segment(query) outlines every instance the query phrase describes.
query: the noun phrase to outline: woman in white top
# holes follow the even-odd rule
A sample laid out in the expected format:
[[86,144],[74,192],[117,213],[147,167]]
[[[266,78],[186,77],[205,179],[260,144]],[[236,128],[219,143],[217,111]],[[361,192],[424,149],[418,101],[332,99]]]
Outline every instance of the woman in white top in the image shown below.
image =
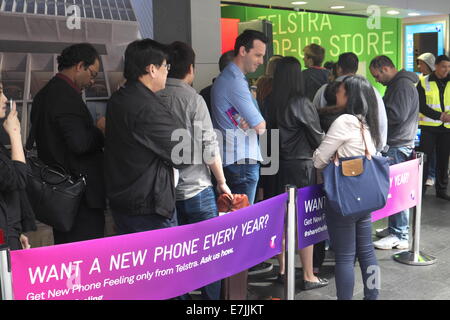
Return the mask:
[[[314,166],[319,169],[326,167],[337,151],[340,158],[365,155],[365,148],[361,132],[361,121],[364,129],[364,135],[370,154],[376,154],[375,146],[380,140],[378,127],[377,108],[378,107],[376,97],[372,87],[368,81],[363,77],[355,75],[345,78],[337,91],[337,106],[346,106],[346,112],[334,121],[321,144],[315,151],[313,156]],[[326,218],[331,245],[335,253],[336,262],[335,271],[335,277],[338,300],[352,299],[354,283],[354,267],[355,257],[358,257],[361,268],[364,284],[364,299],[372,300],[377,298],[380,278],[378,265],[372,241],[372,231],[371,214],[344,217],[328,208],[326,214]]]

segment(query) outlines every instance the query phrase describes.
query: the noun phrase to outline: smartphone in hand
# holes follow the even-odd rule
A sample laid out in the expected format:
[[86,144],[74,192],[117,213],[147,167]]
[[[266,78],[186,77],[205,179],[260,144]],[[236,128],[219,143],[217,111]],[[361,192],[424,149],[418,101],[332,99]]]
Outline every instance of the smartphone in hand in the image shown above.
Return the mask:
[[7,118],[10,113],[12,109],[14,101],[12,100],[14,99],[10,99],[9,104],[9,108],[7,104],[6,111],[6,116]]

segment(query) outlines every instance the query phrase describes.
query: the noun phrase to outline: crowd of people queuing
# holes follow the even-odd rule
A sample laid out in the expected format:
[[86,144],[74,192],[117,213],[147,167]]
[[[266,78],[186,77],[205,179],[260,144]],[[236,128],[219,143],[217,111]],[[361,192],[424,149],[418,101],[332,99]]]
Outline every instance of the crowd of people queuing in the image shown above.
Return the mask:
[[[93,46],[87,43],[71,45],[58,56],[58,72],[34,98],[31,114],[38,156],[47,165],[64,167],[70,174],[86,176],[86,189],[72,229],[68,232],[54,231],[54,243],[59,244],[104,237],[104,211],[108,207],[113,217],[117,234],[123,234],[165,228],[202,221],[218,216],[216,201],[218,194],[246,194],[250,204],[283,193],[287,183],[302,188],[321,182],[320,170],[328,164],[336,153],[341,157],[365,155],[365,142],[370,153],[388,156],[392,165],[411,159],[418,124],[422,130],[420,149],[425,153],[424,192],[431,184],[427,174],[432,173],[437,197],[450,200],[447,193],[450,140],[450,60],[445,54],[436,58],[428,53],[418,58],[421,75],[397,69],[388,56],[376,56],[370,63],[370,72],[376,81],[387,87],[383,98],[364,76],[357,75],[359,63],[357,55],[351,52],[342,53],[336,62],[328,62],[324,68],[325,48],[313,43],[304,48],[304,65],[295,57],[274,56],[269,59],[265,75],[258,79],[256,94],[252,93],[246,75],[255,72],[264,61],[268,38],[261,32],[246,29],[236,40],[234,50],[223,54],[219,62],[220,74],[199,95],[192,87],[195,76],[195,52],[188,44],[180,42],[164,45],[150,39],[137,40],[129,44],[125,51],[124,70],[125,83],[109,98],[105,117],[94,121],[81,95],[82,90],[93,84],[100,69],[100,57]],[[368,285],[368,279],[377,263],[374,249],[408,248],[409,214],[407,210],[391,216],[387,228],[376,232],[380,240],[372,242],[371,214],[343,217],[328,210],[326,216],[330,240],[298,250],[303,269],[303,289],[307,290],[328,286],[328,280],[319,276],[327,245],[335,252],[335,277],[338,299],[352,299],[354,283],[354,262],[357,257],[364,277],[364,299],[377,299],[379,288]],[[6,118],[3,125],[11,141],[9,150],[0,146],[0,226],[11,249],[30,248],[24,233],[36,228],[24,191],[27,181],[27,169],[15,104],[7,115],[8,102],[0,84],[0,118]],[[279,169],[275,175],[259,175],[264,166],[259,140],[263,134],[269,135],[278,129]],[[219,280],[201,289],[203,299],[220,299],[221,284]],[[201,152],[199,159],[194,152],[174,152],[179,142],[172,135],[183,128],[183,144]],[[284,282],[284,250],[278,257],[280,267],[277,281]],[[254,268],[256,272],[268,266],[264,263]],[[269,145],[269,154],[276,148]]]

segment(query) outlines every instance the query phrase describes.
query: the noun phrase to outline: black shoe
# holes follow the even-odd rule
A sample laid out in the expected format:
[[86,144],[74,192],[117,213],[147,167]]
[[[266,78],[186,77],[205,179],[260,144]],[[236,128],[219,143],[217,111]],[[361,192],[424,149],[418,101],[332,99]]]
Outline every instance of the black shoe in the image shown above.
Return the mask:
[[304,280],[303,283],[303,290],[310,290],[323,287],[328,285],[329,283],[327,279],[322,278],[318,278],[319,282],[312,282]]
[[284,285],[286,280],[286,278],[284,274],[282,274],[278,273],[278,275],[275,281],[277,283]]
[[[286,276],[284,273],[283,275],[279,273],[278,273],[277,277],[275,280],[276,283],[282,284],[284,285],[286,280]],[[303,280],[303,274],[302,270],[298,269],[296,269],[295,272],[295,280]]]
[[450,196],[444,192],[437,192],[436,195],[437,198],[439,198],[450,201]]
[[272,271],[273,267],[273,264],[264,262],[254,266],[248,270],[248,275],[255,275],[265,273]]

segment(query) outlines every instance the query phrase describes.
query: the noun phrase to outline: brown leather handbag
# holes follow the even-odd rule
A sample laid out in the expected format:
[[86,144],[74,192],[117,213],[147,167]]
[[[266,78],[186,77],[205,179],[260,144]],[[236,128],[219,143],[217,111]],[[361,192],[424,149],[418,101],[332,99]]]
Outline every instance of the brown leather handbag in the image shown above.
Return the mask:
[[247,195],[243,194],[233,194],[233,199],[227,194],[221,194],[218,198],[217,203],[218,211],[221,212],[229,212],[236,211],[242,208],[250,206]]
[[[244,270],[244,271],[222,280],[221,299],[226,300],[246,300],[247,298],[248,274],[248,270]],[[238,210],[242,208],[250,206],[247,195],[243,194],[233,194],[233,200],[229,194],[221,194],[217,201],[218,212],[230,212]]]

